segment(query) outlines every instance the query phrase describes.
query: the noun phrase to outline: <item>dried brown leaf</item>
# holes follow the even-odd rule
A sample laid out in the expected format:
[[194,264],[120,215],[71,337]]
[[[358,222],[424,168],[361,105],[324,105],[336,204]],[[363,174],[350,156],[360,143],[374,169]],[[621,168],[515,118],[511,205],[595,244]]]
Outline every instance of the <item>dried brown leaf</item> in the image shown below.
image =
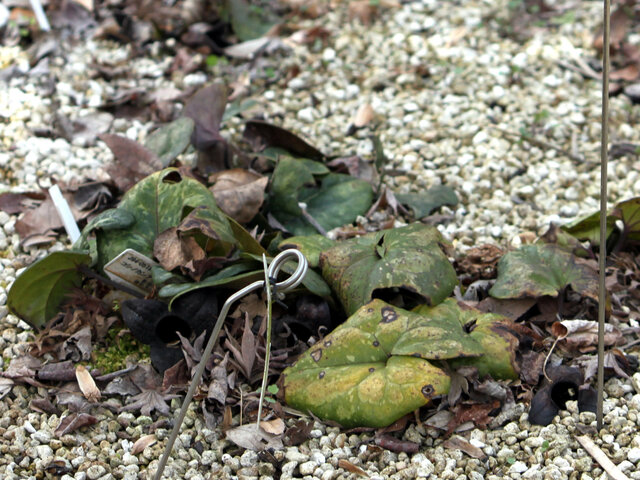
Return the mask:
[[77,365],[75,372],[76,378],[81,391],[85,397],[90,402],[97,402],[101,397],[101,393],[96,384],[93,378],[83,365]]
[[358,128],[363,127],[367,125],[373,120],[375,116],[375,112],[372,107],[370,103],[363,103],[359,108],[355,116],[353,121],[353,125]]
[[391,435],[383,434],[375,436],[375,444],[387,450],[397,453],[403,452],[408,453],[416,453],[419,451],[420,445],[416,442],[401,440]]
[[338,459],[338,468],[342,468],[347,471],[354,474],[367,478],[370,476],[361,468],[349,461],[345,459]]
[[245,316],[245,320],[243,333],[241,342],[242,365],[248,379],[250,379],[253,368],[255,357],[256,359],[256,339],[251,329],[251,323],[247,314]]
[[57,437],[61,437],[80,428],[96,424],[98,420],[95,416],[85,413],[71,413],[62,419],[54,432]]
[[103,134],[98,137],[105,142],[114,155],[114,162],[106,167],[106,171],[111,177],[116,185],[121,191],[125,192],[142,179],[154,172],[162,169],[162,163],[156,155],[139,143],[122,136],[113,134]]
[[268,183],[268,178],[243,169],[232,169],[213,174],[209,180],[213,184],[210,188],[220,209],[225,213],[240,223],[246,223],[253,219],[260,209],[264,200],[265,190]]
[[144,449],[155,444],[157,441],[155,434],[150,434],[146,435],[142,435],[139,439],[135,441],[131,449],[131,454],[136,455],[144,451]]
[[275,435],[281,435],[285,430],[286,426],[284,422],[281,418],[277,418],[267,421],[260,421],[260,427],[266,432]]
[[231,429],[226,432],[226,438],[242,448],[248,449],[256,451],[261,451],[269,448],[280,449],[284,448],[280,436],[271,434],[265,431],[261,428],[257,428],[255,424],[248,424]]
[[460,450],[468,455],[473,458],[484,460],[486,458],[486,454],[479,448],[473,445],[467,440],[464,438],[456,435],[448,439],[443,443],[444,447],[453,450]]

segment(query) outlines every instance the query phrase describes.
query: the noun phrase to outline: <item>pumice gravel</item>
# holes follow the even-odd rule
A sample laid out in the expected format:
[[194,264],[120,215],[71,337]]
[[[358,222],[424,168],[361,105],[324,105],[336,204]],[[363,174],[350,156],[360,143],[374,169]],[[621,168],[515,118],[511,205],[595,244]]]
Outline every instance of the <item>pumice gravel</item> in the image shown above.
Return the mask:
[[[439,228],[460,250],[486,242],[509,245],[520,232],[542,233],[551,221],[562,223],[598,208],[600,87],[597,83],[559,65],[560,60],[595,57],[591,42],[601,17],[601,2],[576,3],[573,21],[543,28],[521,43],[501,35],[501,19],[508,18],[508,0],[463,0],[456,2],[408,1],[382,12],[367,26],[349,18],[346,1],[318,20],[304,20],[307,26],[322,25],[332,33],[325,45],[298,45],[291,42],[261,61],[280,72],[298,66],[301,73],[290,81],[265,82],[250,95],[266,119],[304,136],[328,155],[373,155],[372,134],[378,134],[390,161],[388,183],[398,192],[418,191],[440,183],[454,187],[461,200],[450,221]],[[164,478],[194,480],[217,479],[356,479],[339,461],[343,459],[363,469],[371,479],[605,480],[608,476],[575,440],[579,426],[595,426],[595,415],[579,412],[571,401],[547,428],[529,424],[525,405],[517,405],[484,430],[476,429],[460,433],[487,456],[483,461],[443,447],[443,433],[423,425],[410,425],[401,438],[420,443],[420,452],[410,455],[373,448],[372,434],[351,435],[315,422],[308,442],[273,453],[279,467],[251,451],[237,453],[221,432],[207,429],[195,404],[190,408]],[[128,61],[129,77],[107,81],[91,75],[90,62],[114,63],[128,58],[130,46],[107,41],[90,40],[73,44],[65,40],[60,54],[50,58],[50,74],[30,75],[27,53],[17,47],[0,47],[0,70],[11,66],[21,72],[0,85],[0,188],[4,191],[22,192],[50,186],[52,178],[64,181],[106,178],[102,168],[112,157],[106,146],[95,138],[55,139],[34,136],[33,132],[53,124],[57,113],[74,120],[98,113],[97,108],[121,89],[135,87],[150,92],[169,87],[181,90],[221,78],[232,83],[231,72],[242,73],[244,66],[216,67],[186,75],[164,73],[171,60],[157,44],[152,46],[150,55]],[[134,454],[131,443],[147,433],[154,418],[96,408],[97,424],[58,438],[53,432],[68,410],[59,415],[39,413],[28,406],[38,389],[16,385],[0,402],[0,479],[59,478],[63,480],[152,479],[170,429],[156,429],[157,442]],[[640,480],[640,372],[631,379],[611,379],[606,383],[604,428],[594,440],[629,478]],[[6,311],[6,293],[21,270],[35,259],[66,246],[65,236],[47,249],[21,250],[15,228],[16,217],[0,212],[0,348],[5,363],[22,352],[35,333],[23,322]],[[635,155],[610,161],[609,201],[614,202],[640,194],[640,163]],[[640,132],[635,123],[640,109],[624,95],[611,98],[611,142],[640,143]],[[155,125],[135,120],[113,119],[107,130],[142,142]],[[578,162],[555,150],[528,145],[504,134],[522,129],[542,134],[543,139],[567,151],[575,151],[585,160]],[[351,135],[346,134],[358,109],[366,102],[374,109],[374,120]],[[221,132],[237,139],[242,133],[243,119],[228,119]],[[118,432],[126,432],[132,441],[119,439]],[[172,413],[180,407],[179,400],[172,401]]]

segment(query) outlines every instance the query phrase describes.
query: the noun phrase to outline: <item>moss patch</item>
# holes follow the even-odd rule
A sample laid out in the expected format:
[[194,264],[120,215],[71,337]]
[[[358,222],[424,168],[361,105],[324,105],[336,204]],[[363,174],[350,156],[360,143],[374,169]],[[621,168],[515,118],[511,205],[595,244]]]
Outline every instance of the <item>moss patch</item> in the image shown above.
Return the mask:
[[122,327],[113,327],[108,333],[104,341],[95,347],[92,353],[92,364],[104,374],[126,368],[126,362],[127,358],[131,357],[139,360],[148,359],[150,353],[149,346],[139,342]]

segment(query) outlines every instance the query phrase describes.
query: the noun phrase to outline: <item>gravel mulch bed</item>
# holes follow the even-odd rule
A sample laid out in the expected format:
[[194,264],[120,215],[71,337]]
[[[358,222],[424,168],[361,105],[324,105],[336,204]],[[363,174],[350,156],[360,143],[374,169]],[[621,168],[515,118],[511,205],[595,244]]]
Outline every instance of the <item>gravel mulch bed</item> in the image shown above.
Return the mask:
[[[512,2],[469,0],[450,2],[422,0],[383,10],[368,26],[350,17],[346,1],[319,19],[305,21],[308,26],[323,25],[331,34],[326,41],[303,45],[287,42],[250,69],[244,61],[217,65],[188,74],[164,74],[172,60],[171,49],[160,43],[151,46],[148,54],[128,60],[132,47],[105,40],[62,41],[44,73],[28,72],[28,53],[18,47],[0,47],[0,70],[11,66],[17,73],[0,85],[0,185],[3,191],[22,192],[50,186],[52,176],[67,183],[84,178],[107,178],[102,169],[112,157],[104,142],[80,136],[70,140],[40,136],[64,117],[76,122],[96,117],[97,108],[125,89],[137,88],[147,92],[173,88],[185,90],[221,77],[229,83],[250,74],[250,98],[258,103],[251,111],[304,136],[328,155],[373,157],[372,133],[378,133],[390,162],[388,182],[396,191],[409,193],[442,183],[454,187],[461,200],[459,208],[443,212],[451,218],[438,228],[461,250],[483,243],[518,244],[521,232],[542,233],[552,221],[562,223],[597,209],[599,188],[600,84],[560,64],[595,57],[591,42],[601,17],[601,2],[576,2],[572,21],[531,28],[531,38],[517,41],[504,34]],[[418,454],[395,453],[373,446],[371,434],[348,434],[315,422],[308,441],[266,457],[234,447],[219,431],[208,430],[194,403],[165,472],[171,479],[355,479],[360,477],[345,467],[344,460],[363,469],[371,479],[607,479],[607,475],[575,440],[580,425],[595,426],[595,415],[579,412],[572,402],[547,428],[529,424],[525,404],[503,413],[485,430],[475,429],[460,433],[487,456],[483,459],[472,458],[458,450],[444,448],[442,431],[423,425],[410,425],[402,438],[421,444]],[[39,388],[16,386],[0,400],[0,477],[6,479],[151,479],[170,430],[167,424],[154,424],[159,419],[95,407],[96,425],[58,438],[53,432],[66,414],[43,414],[29,407]],[[612,379],[606,385],[605,428],[595,441],[630,478],[640,480],[640,373],[628,380]],[[35,336],[30,327],[6,311],[6,293],[22,268],[47,252],[38,248],[22,249],[15,228],[17,217],[0,212],[0,347],[6,366]],[[610,167],[610,202],[640,194],[640,163],[635,153],[612,160]],[[625,95],[611,98],[611,142],[640,143],[636,122],[640,109]],[[118,118],[107,129],[142,142],[155,123]],[[365,128],[347,134],[357,110],[367,102],[374,109],[374,118]],[[126,61],[126,73],[106,81],[91,65]],[[134,454],[131,445],[153,427],[158,442]],[[239,138],[245,120],[235,116],[223,127],[223,135]],[[522,128],[555,148],[533,145],[517,137]],[[64,237],[47,251],[66,248]],[[294,79],[284,80],[293,67],[301,71]],[[181,404],[174,399],[172,412]]]

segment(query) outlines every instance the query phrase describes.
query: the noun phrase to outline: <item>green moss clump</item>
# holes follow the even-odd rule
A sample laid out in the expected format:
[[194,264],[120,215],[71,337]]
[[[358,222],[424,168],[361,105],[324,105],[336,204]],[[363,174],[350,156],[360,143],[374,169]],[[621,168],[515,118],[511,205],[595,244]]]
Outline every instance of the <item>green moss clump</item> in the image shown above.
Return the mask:
[[123,332],[124,327],[115,327],[110,329],[104,341],[97,345],[92,352],[92,363],[93,367],[98,369],[104,374],[126,368],[126,361],[130,356],[134,359],[148,359],[150,354],[149,346],[138,342],[129,332]]

